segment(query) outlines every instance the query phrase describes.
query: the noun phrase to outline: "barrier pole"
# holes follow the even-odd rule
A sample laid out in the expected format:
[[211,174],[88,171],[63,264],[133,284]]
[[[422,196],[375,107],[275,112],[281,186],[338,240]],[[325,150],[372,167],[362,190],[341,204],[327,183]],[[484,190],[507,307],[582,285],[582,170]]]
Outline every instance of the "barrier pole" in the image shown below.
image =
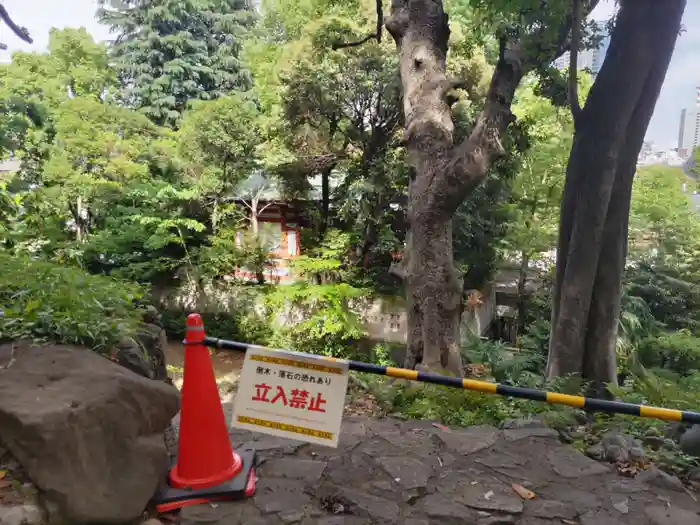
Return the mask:
[[[700,413],[694,412],[621,402],[597,399],[500,384],[470,379],[464,379],[402,368],[384,366],[357,361],[323,357],[325,359],[346,362],[353,371],[428,383],[509,397],[525,399],[573,407],[586,410],[622,414],[655,419],[696,424],[700,424]],[[249,349],[269,349],[266,347],[209,337],[205,337],[203,345],[210,347],[244,352]],[[285,352],[287,350],[271,349]]]

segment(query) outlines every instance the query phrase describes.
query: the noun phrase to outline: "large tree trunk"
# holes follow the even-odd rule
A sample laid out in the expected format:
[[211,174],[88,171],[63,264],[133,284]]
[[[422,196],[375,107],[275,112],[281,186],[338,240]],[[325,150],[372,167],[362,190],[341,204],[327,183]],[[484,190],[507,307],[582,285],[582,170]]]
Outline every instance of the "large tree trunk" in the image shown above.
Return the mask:
[[549,377],[578,374],[594,382],[595,393],[602,394],[604,383],[616,383],[615,346],[619,316],[621,279],[626,257],[627,227],[631,189],[637,158],[679,31],[685,0],[669,0],[661,3],[654,0],[623,1],[607,57],[583,109],[576,119],[576,133],[568,167],[561,212],[548,373]]
[[413,171],[409,183],[407,215],[408,227],[407,246],[399,268],[393,271],[404,279],[408,304],[408,344],[405,366],[445,371],[462,377],[463,369],[459,348],[461,281],[453,262],[452,237],[452,218],[459,204],[483,180],[493,158],[503,153],[499,138],[512,120],[510,108],[515,90],[523,74],[519,55],[502,42],[500,57],[484,109],[470,135],[462,144],[455,146],[453,142],[453,124],[447,95],[454,84],[446,77],[446,59],[449,34],[448,20],[440,0],[393,0],[391,16],[386,20],[386,27],[396,42],[399,55],[405,122],[404,142]]
[[[406,367],[422,365],[429,369],[442,368],[456,375],[463,373],[459,347],[460,278],[454,267],[452,249],[452,219],[459,205],[485,177],[494,159],[505,153],[500,139],[514,118],[510,110],[516,88],[526,72],[558,58],[568,47],[572,16],[564,16],[556,28],[542,26],[515,34],[504,30],[499,38],[499,56],[483,108],[469,136],[457,146],[453,142],[453,124],[447,95],[450,90],[463,84],[448,79],[446,75],[446,58],[449,35],[448,19],[441,0],[392,0],[392,9],[385,25],[398,47],[405,119],[404,142],[413,171],[409,183],[407,217],[408,225],[407,245],[401,263],[392,265],[392,273],[404,279],[408,302],[408,348]],[[589,12],[597,5],[598,0],[583,0],[582,11]],[[377,2],[378,16],[382,19],[381,2]]]

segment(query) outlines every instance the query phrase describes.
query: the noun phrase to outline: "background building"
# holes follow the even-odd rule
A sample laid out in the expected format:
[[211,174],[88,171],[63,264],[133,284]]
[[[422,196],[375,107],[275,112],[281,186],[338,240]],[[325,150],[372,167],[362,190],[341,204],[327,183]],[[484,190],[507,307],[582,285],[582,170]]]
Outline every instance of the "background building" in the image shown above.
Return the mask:
[[678,149],[690,152],[696,147],[700,146],[700,86],[696,90],[696,108],[685,108],[681,110],[678,140]]
[[[597,22],[599,32],[604,35],[602,40],[597,48],[579,51],[577,58],[577,65],[578,69],[585,69],[591,72],[592,76],[595,77],[602,67],[603,62],[610,44],[610,37],[604,23]],[[567,52],[554,62],[554,66],[561,70],[568,68],[569,64],[570,56],[569,52]]]

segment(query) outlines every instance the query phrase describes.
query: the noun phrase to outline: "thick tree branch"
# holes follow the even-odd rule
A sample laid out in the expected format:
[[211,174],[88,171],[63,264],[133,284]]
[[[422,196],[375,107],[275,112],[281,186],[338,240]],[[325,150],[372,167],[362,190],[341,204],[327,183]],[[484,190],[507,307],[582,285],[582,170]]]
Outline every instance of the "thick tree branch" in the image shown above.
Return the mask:
[[[563,21],[556,41],[547,43],[541,39],[547,38],[545,33],[539,33],[512,43],[506,36],[499,37],[499,57],[487,95],[486,103],[470,135],[462,143],[455,147],[447,161],[450,165],[446,171],[446,177],[438,177],[434,181],[438,195],[442,195],[441,201],[442,212],[453,213],[462,201],[474,187],[481,183],[494,159],[504,154],[501,138],[508,127],[515,119],[510,110],[515,91],[522,77],[537,66],[537,62],[543,61],[540,53],[546,50],[545,60],[550,62],[561,56],[565,48],[571,46],[572,39],[576,39],[576,46],[580,45],[581,24],[586,15],[598,4],[599,0],[574,0],[574,12]],[[578,27],[578,31],[571,32],[574,27]],[[577,81],[574,67],[574,82]],[[538,51],[532,56],[533,49]]]
[[575,127],[581,114],[581,108],[578,97],[578,79],[577,75],[578,67],[578,54],[581,40],[582,10],[582,5],[581,0],[573,0],[572,13],[572,30],[568,78],[568,98]]
[[33,40],[30,36],[27,29],[23,27],[18,26],[10,17],[4,5],[0,4],[0,17],[20,39],[32,45]]
[[391,14],[387,19],[385,23],[386,28],[395,41],[398,47],[409,25],[408,6],[408,0],[392,0],[391,9]]
[[336,50],[346,48],[357,47],[362,45],[371,40],[375,39],[377,43],[381,43],[384,23],[382,0],[376,0],[376,27],[375,32],[369,34],[363,38],[357,41],[347,42],[336,42],[332,44],[332,49]]
[[501,138],[507,128],[515,119],[510,110],[515,91],[525,73],[522,61],[522,49],[518,43],[509,45],[505,36],[499,40],[499,57],[488,92],[485,106],[478,118],[475,126],[470,135],[460,144],[453,149],[447,161],[449,165],[445,171],[445,177],[436,178],[434,182],[437,194],[442,196],[443,212],[452,214],[470,191],[482,181],[493,159],[504,154]]

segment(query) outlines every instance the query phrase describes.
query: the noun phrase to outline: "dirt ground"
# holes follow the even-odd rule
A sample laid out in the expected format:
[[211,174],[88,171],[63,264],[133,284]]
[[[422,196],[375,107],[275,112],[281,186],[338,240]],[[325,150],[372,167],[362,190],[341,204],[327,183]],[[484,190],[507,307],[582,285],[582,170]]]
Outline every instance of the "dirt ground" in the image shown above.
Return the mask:
[[[217,380],[223,380],[232,383],[236,381],[242,367],[245,355],[243,352],[239,352],[226,350],[216,350],[212,349],[210,352],[212,363]],[[178,388],[180,388],[182,383],[185,351],[185,346],[179,341],[170,341],[169,346],[166,352],[166,362],[168,366],[169,374]]]

